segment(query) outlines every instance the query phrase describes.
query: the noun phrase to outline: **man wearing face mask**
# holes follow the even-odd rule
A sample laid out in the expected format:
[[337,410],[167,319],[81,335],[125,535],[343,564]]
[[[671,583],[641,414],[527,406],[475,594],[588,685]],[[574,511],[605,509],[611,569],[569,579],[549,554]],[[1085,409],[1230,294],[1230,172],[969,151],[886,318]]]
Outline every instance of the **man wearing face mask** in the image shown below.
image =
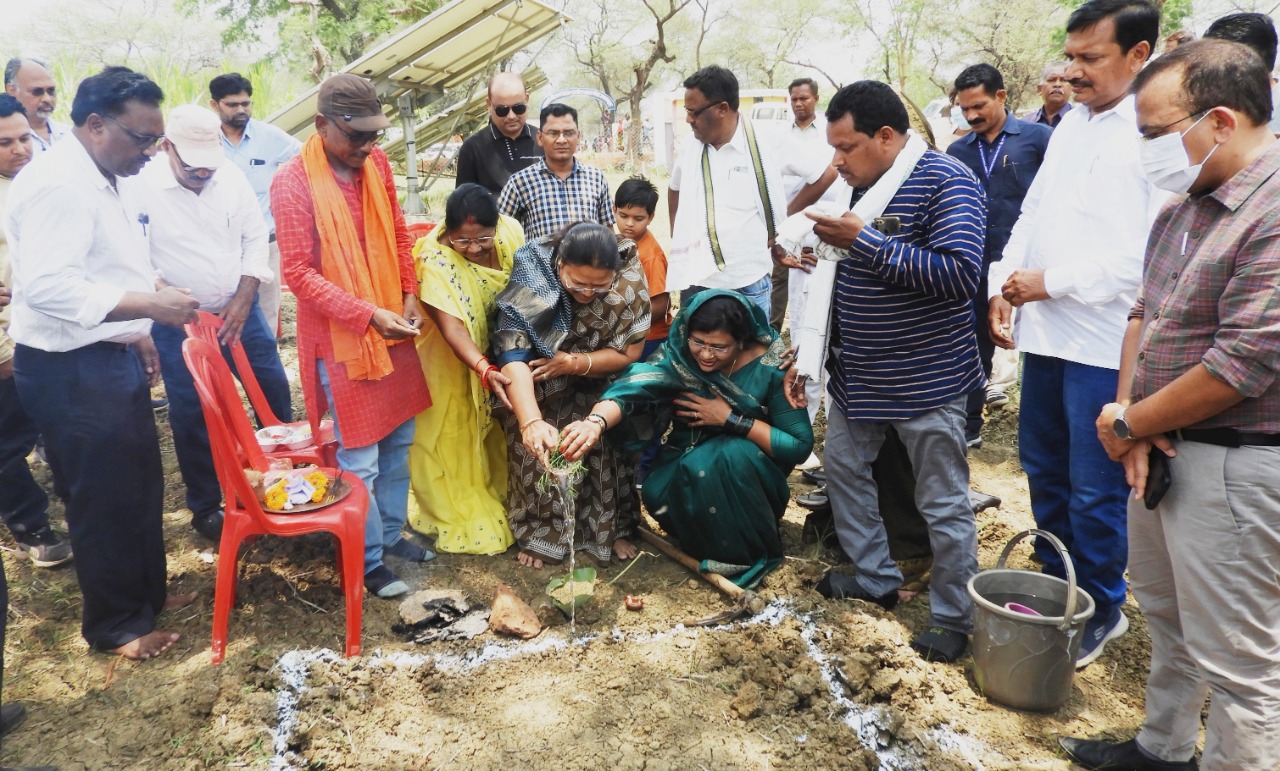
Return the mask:
[[[1130,574],[1133,592],[1147,621],[1152,647],[1143,725],[1135,739],[1121,743],[1063,738],[1062,745],[1074,761],[1088,769],[1192,769],[1205,697],[1212,691],[1201,768],[1274,769],[1280,766],[1280,608],[1274,587],[1280,564],[1280,390],[1275,371],[1280,347],[1280,310],[1273,297],[1280,278],[1280,146],[1266,125],[1272,112],[1269,72],[1261,61],[1240,44],[1205,39],[1182,46],[1158,59],[1134,81],[1143,166],[1155,184],[1186,195],[1162,211],[1151,230],[1141,291],[1128,317],[1117,401],[1103,407],[1095,429],[1111,457],[1122,460],[1136,497],[1129,502]],[[1141,497],[1167,485],[1148,463],[1156,451],[1168,456],[1168,489],[1149,511]]]
[[[1019,454],[1028,478],[1033,513],[1038,527],[1058,536],[1070,552],[1077,580],[1096,602],[1096,611],[1085,630],[1076,666],[1085,666],[1101,655],[1104,645],[1127,631],[1128,621],[1121,611],[1126,597],[1126,486],[1122,467],[1108,458],[1093,429],[1095,417],[1116,391],[1123,329],[1142,274],[1142,256],[1150,226],[1166,196],[1149,183],[1142,170],[1130,83],[1146,62],[1158,36],[1159,12],[1145,0],[1089,0],[1068,18],[1065,50],[1069,63],[1066,74],[1080,108],[1069,112],[1052,134],[1042,166],[1028,191],[1001,260],[989,265],[989,331],[995,345],[1024,352],[1022,404],[1019,419]],[[1065,578],[1065,567],[1053,546],[1039,540],[1035,547],[1047,574]],[[1010,332],[1013,308],[1019,309],[1012,336]]]

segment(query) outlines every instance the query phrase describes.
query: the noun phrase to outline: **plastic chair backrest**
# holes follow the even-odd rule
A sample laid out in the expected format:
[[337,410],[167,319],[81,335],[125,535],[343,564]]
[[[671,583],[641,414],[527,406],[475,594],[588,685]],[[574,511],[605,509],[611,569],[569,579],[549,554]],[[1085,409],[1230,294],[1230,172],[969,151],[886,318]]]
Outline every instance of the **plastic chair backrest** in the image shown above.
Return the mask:
[[183,342],[183,356],[191,373],[206,419],[217,472],[224,490],[234,489],[237,495],[243,495],[242,485],[248,490],[248,482],[242,471],[247,467],[266,472],[270,467],[270,462],[258,443],[251,423],[236,390],[230,370],[221,356],[221,351],[203,340],[189,338]]
[[406,226],[407,232],[415,243],[420,239],[428,235],[438,225],[435,223],[413,223]]
[[[240,380],[261,425],[265,426],[282,425],[283,421],[273,412],[257,380],[243,345],[238,344],[229,348]],[[190,338],[201,340],[218,349],[222,348],[217,336],[223,324],[222,318],[204,311],[198,311],[196,320],[185,325],[185,330]]]

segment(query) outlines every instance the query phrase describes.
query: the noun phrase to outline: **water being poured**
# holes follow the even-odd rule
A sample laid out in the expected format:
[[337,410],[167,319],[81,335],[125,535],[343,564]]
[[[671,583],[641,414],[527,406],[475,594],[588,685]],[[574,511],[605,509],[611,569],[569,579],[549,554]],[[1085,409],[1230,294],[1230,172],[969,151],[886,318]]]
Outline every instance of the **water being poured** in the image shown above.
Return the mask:
[[571,625],[571,639],[576,637],[576,614],[577,598],[580,592],[576,578],[576,507],[577,485],[581,480],[586,468],[581,462],[570,462],[556,449],[551,455],[546,465],[542,482],[549,482],[554,485],[560,497],[565,530],[568,535],[568,571],[567,580],[569,610]]

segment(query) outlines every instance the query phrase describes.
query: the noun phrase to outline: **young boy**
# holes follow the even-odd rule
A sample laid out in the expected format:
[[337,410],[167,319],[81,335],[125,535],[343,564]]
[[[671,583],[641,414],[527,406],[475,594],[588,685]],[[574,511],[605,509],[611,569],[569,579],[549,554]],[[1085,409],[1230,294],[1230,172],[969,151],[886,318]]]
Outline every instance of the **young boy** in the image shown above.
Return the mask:
[[615,215],[619,233],[633,240],[637,245],[639,256],[647,278],[651,300],[651,323],[642,354],[642,361],[647,359],[667,337],[670,328],[669,307],[669,295],[666,290],[667,258],[656,238],[648,229],[654,215],[659,197],[658,189],[644,177],[632,177],[618,186],[615,196]]

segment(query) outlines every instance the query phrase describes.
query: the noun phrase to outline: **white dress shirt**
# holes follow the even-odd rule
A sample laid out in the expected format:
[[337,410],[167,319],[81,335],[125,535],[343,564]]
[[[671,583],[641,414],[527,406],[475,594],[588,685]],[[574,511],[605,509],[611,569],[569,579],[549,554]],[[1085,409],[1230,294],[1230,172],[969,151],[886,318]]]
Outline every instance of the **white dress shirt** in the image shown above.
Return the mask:
[[[741,116],[732,139],[717,150],[690,135],[682,146],[669,182],[670,189],[678,191],[687,186],[691,195],[681,195],[676,216],[680,220],[680,210],[690,206],[700,212],[704,205],[702,184],[683,184],[684,174],[701,174],[701,160],[704,146],[709,154],[710,173],[714,194],[716,231],[725,263],[724,269],[693,282],[702,287],[737,289],[753,284],[771,272],[773,265],[769,244],[768,229],[755,172],[745,132],[745,116]],[[753,123],[770,201],[780,223],[785,218],[786,204],[773,138],[759,132],[760,122]],[[672,280],[669,266],[669,284],[678,289],[683,282]]]
[[[784,193],[789,203],[805,185],[818,181],[832,163],[834,151],[827,141],[825,118],[817,114],[808,126],[801,128],[793,121],[785,132],[778,135],[778,155],[780,159]],[[851,189],[838,177],[819,200],[847,205],[851,197]]]
[[242,276],[257,278],[264,284],[274,280],[274,274],[268,265],[268,230],[253,189],[242,171],[233,163],[222,163],[199,195],[182,187],[174,176],[167,153],[160,152],[141,171],[136,194],[150,217],[151,259],[157,274],[172,286],[189,289],[203,311],[221,312],[234,295]]
[[1014,340],[1020,351],[1118,370],[1127,317],[1141,280],[1146,241],[1154,218],[1169,195],[1148,183],[1141,168],[1134,96],[1128,96],[1112,109],[1093,116],[1086,107],[1068,112],[1054,131],[1043,162],[1027,194],[1002,259],[989,265],[989,294],[995,298],[1014,269],[1043,269],[1047,300],[1026,303],[1015,314]]
[[32,139],[33,150],[39,153],[47,152],[55,144],[71,137],[71,126],[66,124],[60,123],[48,118],[46,122],[48,127],[50,135],[50,139],[46,142],[40,135],[33,130],[31,135]]
[[4,216],[14,273],[14,294],[10,336],[19,344],[52,352],[72,351],[102,341],[130,343],[150,334],[150,318],[108,323],[104,319],[119,304],[127,291],[154,293],[154,279],[149,256],[147,215],[132,195],[135,179],[118,179],[116,188],[107,180],[74,134],[34,159],[13,179]]

